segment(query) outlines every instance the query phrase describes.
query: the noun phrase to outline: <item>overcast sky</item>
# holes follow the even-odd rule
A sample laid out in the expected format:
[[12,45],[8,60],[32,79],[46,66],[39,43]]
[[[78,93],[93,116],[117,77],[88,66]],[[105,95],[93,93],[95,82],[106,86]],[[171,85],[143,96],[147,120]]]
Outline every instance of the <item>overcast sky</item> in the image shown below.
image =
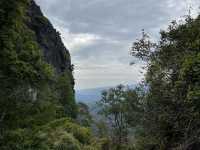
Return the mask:
[[200,4],[199,0],[35,0],[40,5],[43,12],[50,20],[56,29],[61,33],[64,43],[71,53],[72,62],[75,66],[75,71],[76,89],[82,89],[112,86],[119,84],[134,84],[139,82],[144,76],[140,73],[142,63],[137,61],[135,65],[131,66],[128,64],[134,59],[128,54],[133,41],[140,36],[141,30],[144,29],[151,35],[153,39],[158,39],[160,29],[165,29],[171,20],[180,18],[187,14],[191,5],[192,7],[192,14],[196,15]]

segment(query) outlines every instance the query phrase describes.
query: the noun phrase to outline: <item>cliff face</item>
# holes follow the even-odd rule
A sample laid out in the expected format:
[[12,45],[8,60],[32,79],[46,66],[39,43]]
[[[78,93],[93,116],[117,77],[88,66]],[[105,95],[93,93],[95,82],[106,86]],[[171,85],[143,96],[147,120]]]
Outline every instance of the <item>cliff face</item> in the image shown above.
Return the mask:
[[38,43],[43,52],[43,55],[46,62],[52,65],[55,69],[56,73],[60,74],[61,73],[65,71],[67,71],[72,72],[72,68],[69,51],[66,49],[62,41],[59,33],[55,30],[50,22],[47,18],[45,18],[41,11],[39,6],[37,6],[35,2],[32,0],[31,0],[27,14],[30,18],[26,23],[29,28],[34,32],[35,32],[36,38],[36,40]]

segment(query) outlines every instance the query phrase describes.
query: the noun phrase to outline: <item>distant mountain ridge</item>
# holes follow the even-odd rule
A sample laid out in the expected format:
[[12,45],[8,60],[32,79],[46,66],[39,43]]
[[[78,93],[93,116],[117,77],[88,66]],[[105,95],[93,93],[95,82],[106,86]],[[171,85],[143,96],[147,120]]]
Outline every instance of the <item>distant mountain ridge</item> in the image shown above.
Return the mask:
[[75,94],[76,98],[77,103],[78,102],[91,103],[101,100],[99,99],[101,99],[101,95],[102,91],[106,90],[112,87],[98,87],[100,88],[95,88],[87,89],[77,90]]
[[[101,98],[101,93],[105,90],[107,90],[114,87],[115,86],[112,86],[108,87],[103,87],[95,88],[87,89],[77,90],[75,93],[76,101],[79,102],[83,102],[89,104],[94,103],[100,100]],[[134,84],[132,85],[127,85],[131,88],[135,88],[136,85]]]

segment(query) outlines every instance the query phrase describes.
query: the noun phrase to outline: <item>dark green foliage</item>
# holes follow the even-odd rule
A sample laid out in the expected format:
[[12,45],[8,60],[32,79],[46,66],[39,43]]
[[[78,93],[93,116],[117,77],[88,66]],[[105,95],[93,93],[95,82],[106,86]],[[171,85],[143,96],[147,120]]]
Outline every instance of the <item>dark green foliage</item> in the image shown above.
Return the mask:
[[[148,62],[148,68],[145,82],[148,89],[143,100],[144,115],[141,123],[142,129],[140,132],[138,140],[140,149],[147,149],[151,147],[155,149],[170,149],[175,148],[180,149],[184,149],[194,142],[199,142],[199,137],[200,113],[199,109],[200,89],[200,37],[200,16],[194,19],[187,17],[184,24],[177,24],[174,20],[167,31],[161,31],[161,39],[157,46],[154,46],[156,44],[148,44],[153,46],[145,47],[143,48],[144,44],[138,44],[142,41],[150,42],[148,38],[134,43],[133,55],[143,59]],[[137,56],[139,50],[141,55]],[[137,45],[141,45],[138,49]]]
[[93,122],[92,117],[90,114],[89,106],[88,106],[84,103],[80,102],[77,104],[78,110],[77,119],[78,123],[86,127],[90,127],[91,126]]
[[[82,147],[89,146],[90,146],[92,137],[89,129],[80,126],[75,123],[70,119],[65,118],[61,118],[63,119],[56,120],[40,127],[34,130],[20,129],[14,131],[10,131],[5,138],[8,142],[6,146],[2,146],[1,149],[4,150],[10,149],[13,150],[39,150],[37,149],[46,150],[80,150],[84,148]],[[96,150],[94,146],[94,150]]]
[[53,71],[51,67],[42,60],[41,52],[36,42],[34,42],[34,36],[32,32],[27,28],[23,22],[25,18],[24,12],[28,3],[27,1],[20,0],[14,1],[1,1],[0,6],[3,13],[0,14],[1,16],[0,39],[0,58],[1,62],[0,67],[0,81],[1,85],[0,90],[1,97],[0,101],[1,111],[1,128],[16,128],[20,126],[26,126],[22,120],[26,119],[27,113],[29,114],[33,108],[33,105],[37,105],[34,101],[37,99],[43,89],[39,88],[46,84],[52,79],[53,75]]
[[118,86],[118,87],[110,89],[107,91],[102,92],[102,98],[100,102],[99,101],[99,105],[101,108],[100,113],[104,115],[107,119],[108,118],[109,123],[112,127],[113,133],[111,134],[114,134],[113,141],[113,142],[121,147],[121,145],[125,142],[127,135],[127,124],[125,118],[126,109],[125,105],[126,101],[125,96],[125,87],[121,85]]
[[77,110],[77,108],[74,97],[74,91],[71,83],[72,79],[69,78],[69,73],[65,72],[60,75],[59,76],[57,80],[56,86],[56,90],[58,94],[58,98],[60,102],[64,107],[64,111],[67,116],[71,117],[76,118]]
[[[76,107],[72,82],[74,81],[71,73],[64,73],[59,76],[54,73],[53,67],[45,62],[43,56],[42,52],[36,40],[35,33],[24,23],[30,19],[27,15],[27,9],[30,4],[30,0],[0,0],[0,61],[1,59],[0,68],[0,149],[10,150],[17,149],[15,150],[30,149],[48,149],[47,145],[43,144],[37,148],[30,144],[32,144],[37,141],[35,134],[39,127],[48,124],[48,123],[65,116],[74,117],[76,116]],[[42,24],[48,20],[45,18],[38,18]],[[76,139],[69,134],[68,139]],[[65,143],[57,148],[57,149],[65,147]],[[78,138],[78,133],[76,133]],[[82,142],[84,142],[85,138]]]
[[135,134],[134,130],[138,129],[141,124],[143,120],[142,118],[144,113],[143,102],[145,95],[144,87],[143,86],[139,86],[134,89],[129,88],[122,85],[120,85],[116,87],[103,92],[101,101],[99,103],[100,109],[99,113],[105,116],[106,117],[101,120],[100,120],[96,123],[98,130],[98,134],[100,138],[107,138],[109,142],[109,147],[110,149],[119,150],[129,150],[134,149],[134,144],[132,143],[136,141],[131,139]]

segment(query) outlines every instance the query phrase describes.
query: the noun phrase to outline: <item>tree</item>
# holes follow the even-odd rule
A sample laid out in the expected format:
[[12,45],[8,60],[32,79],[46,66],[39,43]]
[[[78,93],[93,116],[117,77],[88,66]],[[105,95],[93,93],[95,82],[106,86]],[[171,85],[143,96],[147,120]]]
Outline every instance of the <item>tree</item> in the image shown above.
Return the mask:
[[147,72],[145,76],[145,84],[148,89],[143,100],[143,106],[144,113],[141,125],[144,131],[141,135],[139,139],[145,139],[144,147],[142,149],[149,144],[155,148],[153,149],[170,149],[174,148],[185,149],[193,143],[199,143],[199,133],[200,117],[199,104],[198,100],[200,99],[200,68],[199,64],[200,46],[200,32],[199,28],[200,20],[200,16],[193,20],[189,15],[183,24],[179,24],[174,21],[172,22],[167,31],[161,31],[161,38],[158,44],[154,44],[150,42],[149,38],[143,35],[142,39],[137,41],[133,45],[132,52],[133,56],[137,57],[147,62]]
[[79,102],[77,105],[78,109],[77,120],[79,123],[80,124],[86,127],[91,127],[91,126],[93,122],[92,117],[90,113],[89,106],[86,104],[82,102]]
[[125,106],[125,101],[126,103],[125,96],[125,87],[122,85],[120,85],[115,88],[112,88],[107,91],[102,92],[102,98],[99,104],[101,107],[100,113],[104,115],[108,120],[113,130],[113,143],[117,145],[117,149],[120,149],[127,141],[127,131],[128,127],[125,118],[125,111],[126,113]]

